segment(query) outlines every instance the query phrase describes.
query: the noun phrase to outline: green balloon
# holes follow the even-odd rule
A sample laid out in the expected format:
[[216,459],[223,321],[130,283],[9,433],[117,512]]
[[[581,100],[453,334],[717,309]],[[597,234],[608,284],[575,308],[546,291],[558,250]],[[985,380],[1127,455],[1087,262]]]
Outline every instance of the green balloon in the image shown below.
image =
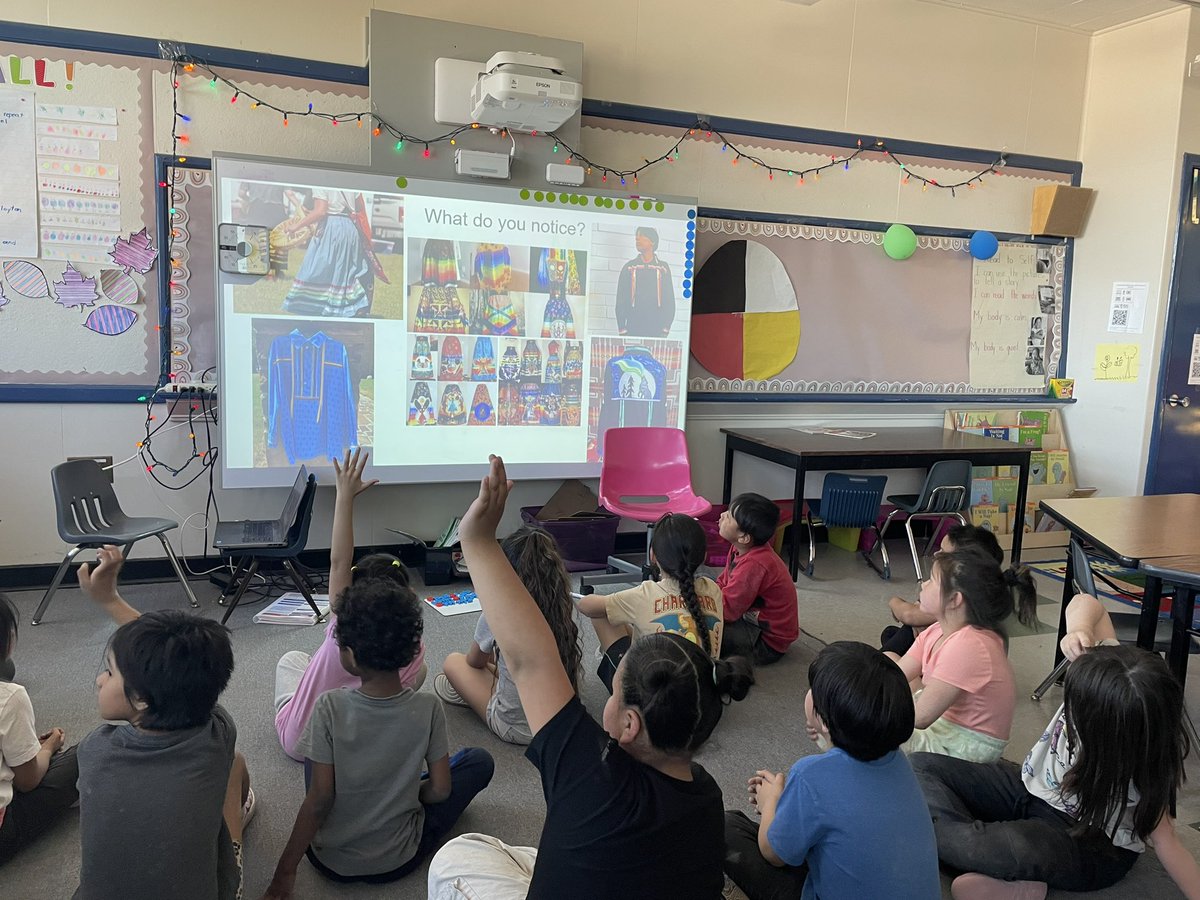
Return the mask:
[[917,237],[911,228],[902,224],[892,224],[884,234],[883,244],[884,250],[890,258],[897,260],[905,260],[913,255],[917,246]]

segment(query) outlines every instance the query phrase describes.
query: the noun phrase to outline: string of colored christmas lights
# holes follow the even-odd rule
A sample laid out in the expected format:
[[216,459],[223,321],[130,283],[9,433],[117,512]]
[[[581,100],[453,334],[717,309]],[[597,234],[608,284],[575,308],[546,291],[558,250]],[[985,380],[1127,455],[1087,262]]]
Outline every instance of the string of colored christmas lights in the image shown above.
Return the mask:
[[[565,151],[567,164],[578,161],[588,175],[599,171],[601,183],[607,185],[610,176],[626,187],[629,179],[638,186],[640,174],[655,166],[676,161],[683,143],[702,131],[706,140],[720,140],[722,153],[732,151],[731,163],[749,162],[754,168],[762,168],[770,181],[778,175],[796,179],[798,185],[805,185],[807,177],[818,181],[822,173],[838,167],[848,171],[852,162],[867,153],[879,153],[898,167],[902,185],[913,179],[926,191],[931,187],[957,195],[957,190],[977,188],[986,177],[999,174],[1006,164],[1006,155],[1002,150],[991,163],[967,177],[952,183],[943,183],[916,170],[890,150],[883,139],[859,140],[854,151],[841,155],[830,155],[828,163],[800,168],[777,165],[742,149],[705,119],[697,118],[691,125],[683,129],[665,152],[634,167],[621,168],[592,160],[553,131],[542,133],[531,131],[531,136],[553,141],[553,152]],[[180,142],[187,144],[188,136],[178,134],[175,122],[190,122],[190,118],[178,114],[179,68],[189,74],[198,71],[207,76],[213,90],[223,85],[233,92],[230,102],[237,103],[242,97],[249,100],[251,109],[265,108],[281,116],[284,128],[293,117],[314,117],[328,121],[334,126],[353,122],[359,128],[371,122],[374,137],[386,133],[396,140],[395,151],[402,152],[406,143],[422,146],[425,159],[431,157],[431,146],[448,141],[452,147],[463,132],[481,128],[508,138],[507,130],[491,128],[472,123],[433,137],[420,137],[406,132],[369,110],[333,113],[315,109],[311,102],[306,109],[288,109],[264,100],[225,76],[203,61],[189,56],[178,56],[174,59],[173,88],[175,115],[172,129],[173,151],[178,156]]]

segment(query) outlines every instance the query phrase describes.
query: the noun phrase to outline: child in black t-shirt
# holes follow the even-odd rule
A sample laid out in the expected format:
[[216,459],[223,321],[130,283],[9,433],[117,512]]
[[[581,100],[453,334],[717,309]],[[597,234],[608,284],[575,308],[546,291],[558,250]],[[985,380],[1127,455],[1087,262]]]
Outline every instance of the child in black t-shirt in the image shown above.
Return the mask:
[[431,898],[587,898],[676,896],[714,900],[722,894],[724,837],[721,792],[712,777],[691,760],[720,720],[725,697],[742,700],[754,679],[746,659],[713,660],[703,649],[680,635],[654,633],[636,642],[617,668],[601,726],[587,714],[561,664],[550,627],[496,542],[495,535],[510,489],[502,460],[493,456],[489,473],[460,526],[460,537],[484,611],[516,684],[533,738],[526,755],[540,771],[548,810],[538,849],[508,846],[486,835],[464,835],[446,844],[430,864],[428,892]]

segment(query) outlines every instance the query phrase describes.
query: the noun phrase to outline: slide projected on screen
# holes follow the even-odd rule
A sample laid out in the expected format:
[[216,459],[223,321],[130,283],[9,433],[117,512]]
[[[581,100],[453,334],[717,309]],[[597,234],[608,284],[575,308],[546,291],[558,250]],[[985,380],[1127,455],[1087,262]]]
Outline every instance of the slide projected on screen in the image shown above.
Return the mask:
[[[603,431],[612,426],[684,426],[695,208],[691,201],[416,179],[279,161],[220,156],[215,158],[217,223],[267,229],[268,275],[246,275],[229,263],[219,269],[222,481],[227,487],[289,485],[299,462],[319,472],[354,446],[372,449],[373,476],[392,483],[477,479],[489,452],[503,453],[515,478],[587,477],[599,473]],[[229,257],[256,251],[247,243],[218,248]]]

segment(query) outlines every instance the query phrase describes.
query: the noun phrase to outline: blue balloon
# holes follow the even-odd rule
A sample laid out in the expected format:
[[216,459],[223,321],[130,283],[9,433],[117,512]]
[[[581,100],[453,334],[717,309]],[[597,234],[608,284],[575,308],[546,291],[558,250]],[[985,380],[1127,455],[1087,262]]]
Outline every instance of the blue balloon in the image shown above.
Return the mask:
[[995,235],[987,231],[977,231],[970,237],[969,250],[973,258],[980,260],[988,260],[995,256],[998,250],[998,240]]

